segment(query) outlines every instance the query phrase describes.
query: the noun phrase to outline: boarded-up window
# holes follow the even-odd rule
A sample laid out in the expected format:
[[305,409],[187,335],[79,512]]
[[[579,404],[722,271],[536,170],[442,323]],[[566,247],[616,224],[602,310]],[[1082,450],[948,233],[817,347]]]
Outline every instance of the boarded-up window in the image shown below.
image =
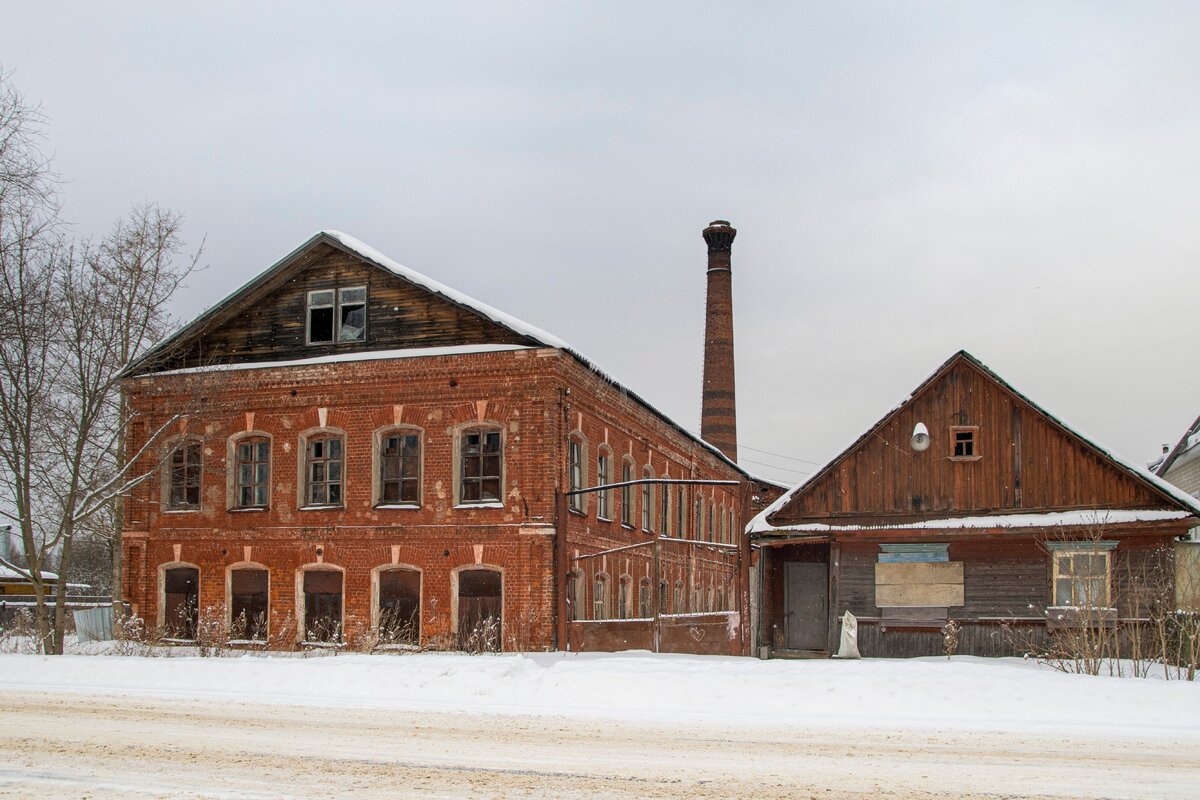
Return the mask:
[[261,569],[245,568],[231,571],[230,579],[231,587],[231,639],[262,640],[266,638],[267,632],[268,598],[268,571]]
[[595,576],[593,584],[593,619],[600,620],[609,618],[608,580],[606,576],[602,574]]
[[963,563],[948,561],[948,544],[886,544],[881,546],[879,561],[875,566],[875,582],[876,606],[883,608],[939,608],[943,610],[964,605]]
[[270,443],[267,439],[258,437],[239,441],[236,448],[236,490],[237,508],[265,508],[268,503]]
[[190,640],[194,639],[198,622],[199,599],[198,594],[198,569],[189,567],[175,567],[164,570],[164,623],[168,637]]
[[458,624],[459,646],[470,651],[484,650],[499,651],[502,638],[502,580],[500,572],[484,569],[462,570],[458,575]]
[[305,633],[305,641],[314,642],[340,642],[342,634],[342,575],[339,571],[323,569],[304,571],[303,577]]
[[421,585],[421,575],[418,571],[409,569],[388,569],[380,572],[378,578],[379,604],[379,630],[381,641],[392,644],[402,644],[419,645],[420,623],[419,617]]
[[172,451],[169,460],[169,475],[168,508],[174,510],[198,509],[200,505],[201,473],[201,444],[197,441],[190,440],[178,443]]
[[470,429],[463,432],[461,444],[461,502],[466,503],[495,502],[501,499],[501,472],[502,466],[501,433],[495,429]]
[[418,504],[420,484],[420,436],[415,433],[392,433],[382,437],[380,457],[380,502],[387,504]]

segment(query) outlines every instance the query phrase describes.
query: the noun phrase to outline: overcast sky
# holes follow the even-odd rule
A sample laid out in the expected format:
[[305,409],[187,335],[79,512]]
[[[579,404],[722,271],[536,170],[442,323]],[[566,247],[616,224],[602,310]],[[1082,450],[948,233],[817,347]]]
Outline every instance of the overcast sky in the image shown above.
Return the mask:
[[706,250],[699,231],[712,219],[730,219],[739,232],[733,251],[739,431],[744,466],[789,483],[836,453],[958,349],[967,349],[1045,407],[1136,461],[1146,461],[1200,414],[1200,3],[1063,3],[723,3],[348,4],[4,3],[0,17],[0,63],[50,120],[49,147],[64,177],[64,212],[80,235],[100,234],[133,203],[152,200],[186,213],[189,242],[205,240],[204,271],[175,303],[178,317],[192,317],[324,227],[348,232],[413,268],[559,335],[690,429],[698,430]]

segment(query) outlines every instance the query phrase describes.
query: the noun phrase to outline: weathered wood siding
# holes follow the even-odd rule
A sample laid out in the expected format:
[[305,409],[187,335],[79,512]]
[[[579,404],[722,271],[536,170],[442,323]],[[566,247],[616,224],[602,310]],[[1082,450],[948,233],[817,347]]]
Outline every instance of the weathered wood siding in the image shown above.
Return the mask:
[[[777,525],[836,517],[841,522],[902,522],[926,516],[950,516],[964,512],[1003,512],[1084,508],[1143,508],[1164,506],[1164,500],[1141,483],[1107,462],[1100,454],[1053,423],[983,371],[965,359],[953,363],[944,374],[923,388],[905,408],[858,444],[825,475],[806,488],[771,519]],[[975,460],[953,460],[951,426],[977,426]],[[910,449],[909,440],[917,422],[927,425],[933,442],[922,454]]]
[[[330,245],[320,244],[272,281],[236,303],[215,319],[212,327],[159,367],[168,369],[234,362],[279,361],[357,351],[479,344],[531,343],[525,338],[477,314]],[[306,344],[306,324],[308,291],[367,286],[367,339],[361,342]]]

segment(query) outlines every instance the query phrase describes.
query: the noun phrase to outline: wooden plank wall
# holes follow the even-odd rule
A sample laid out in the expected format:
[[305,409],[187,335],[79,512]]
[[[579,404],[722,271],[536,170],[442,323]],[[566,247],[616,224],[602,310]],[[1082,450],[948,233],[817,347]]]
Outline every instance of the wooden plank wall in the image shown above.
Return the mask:
[[[308,264],[285,282],[265,287],[247,300],[239,312],[202,335],[187,348],[162,366],[163,370],[219,363],[285,360],[333,354],[338,352],[495,343],[526,343],[524,337],[329,245],[318,245]],[[366,342],[351,343],[305,344],[308,291],[367,286],[368,310]]]
[[[774,517],[776,524],[833,517],[858,518],[877,524],[931,514],[945,516],[960,512],[1085,508],[1160,507],[1165,501],[1059,429],[969,362],[961,361],[928,387],[894,418]],[[952,460],[951,426],[978,426],[975,461]],[[913,452],[908,443],[913,429],[919,421],[928,426],[933,442],[924,453]]]

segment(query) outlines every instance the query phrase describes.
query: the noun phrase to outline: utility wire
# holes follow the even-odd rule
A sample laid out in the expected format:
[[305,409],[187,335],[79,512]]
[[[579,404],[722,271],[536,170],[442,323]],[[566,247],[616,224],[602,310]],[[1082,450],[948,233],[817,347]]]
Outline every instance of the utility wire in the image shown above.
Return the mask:
[[739,443],[738,445],[739,449],[744,448],[755,452],[782,458],[807,464],[814,466],[821,466],[821,462],[817,462],[785,455],[764,450]]

